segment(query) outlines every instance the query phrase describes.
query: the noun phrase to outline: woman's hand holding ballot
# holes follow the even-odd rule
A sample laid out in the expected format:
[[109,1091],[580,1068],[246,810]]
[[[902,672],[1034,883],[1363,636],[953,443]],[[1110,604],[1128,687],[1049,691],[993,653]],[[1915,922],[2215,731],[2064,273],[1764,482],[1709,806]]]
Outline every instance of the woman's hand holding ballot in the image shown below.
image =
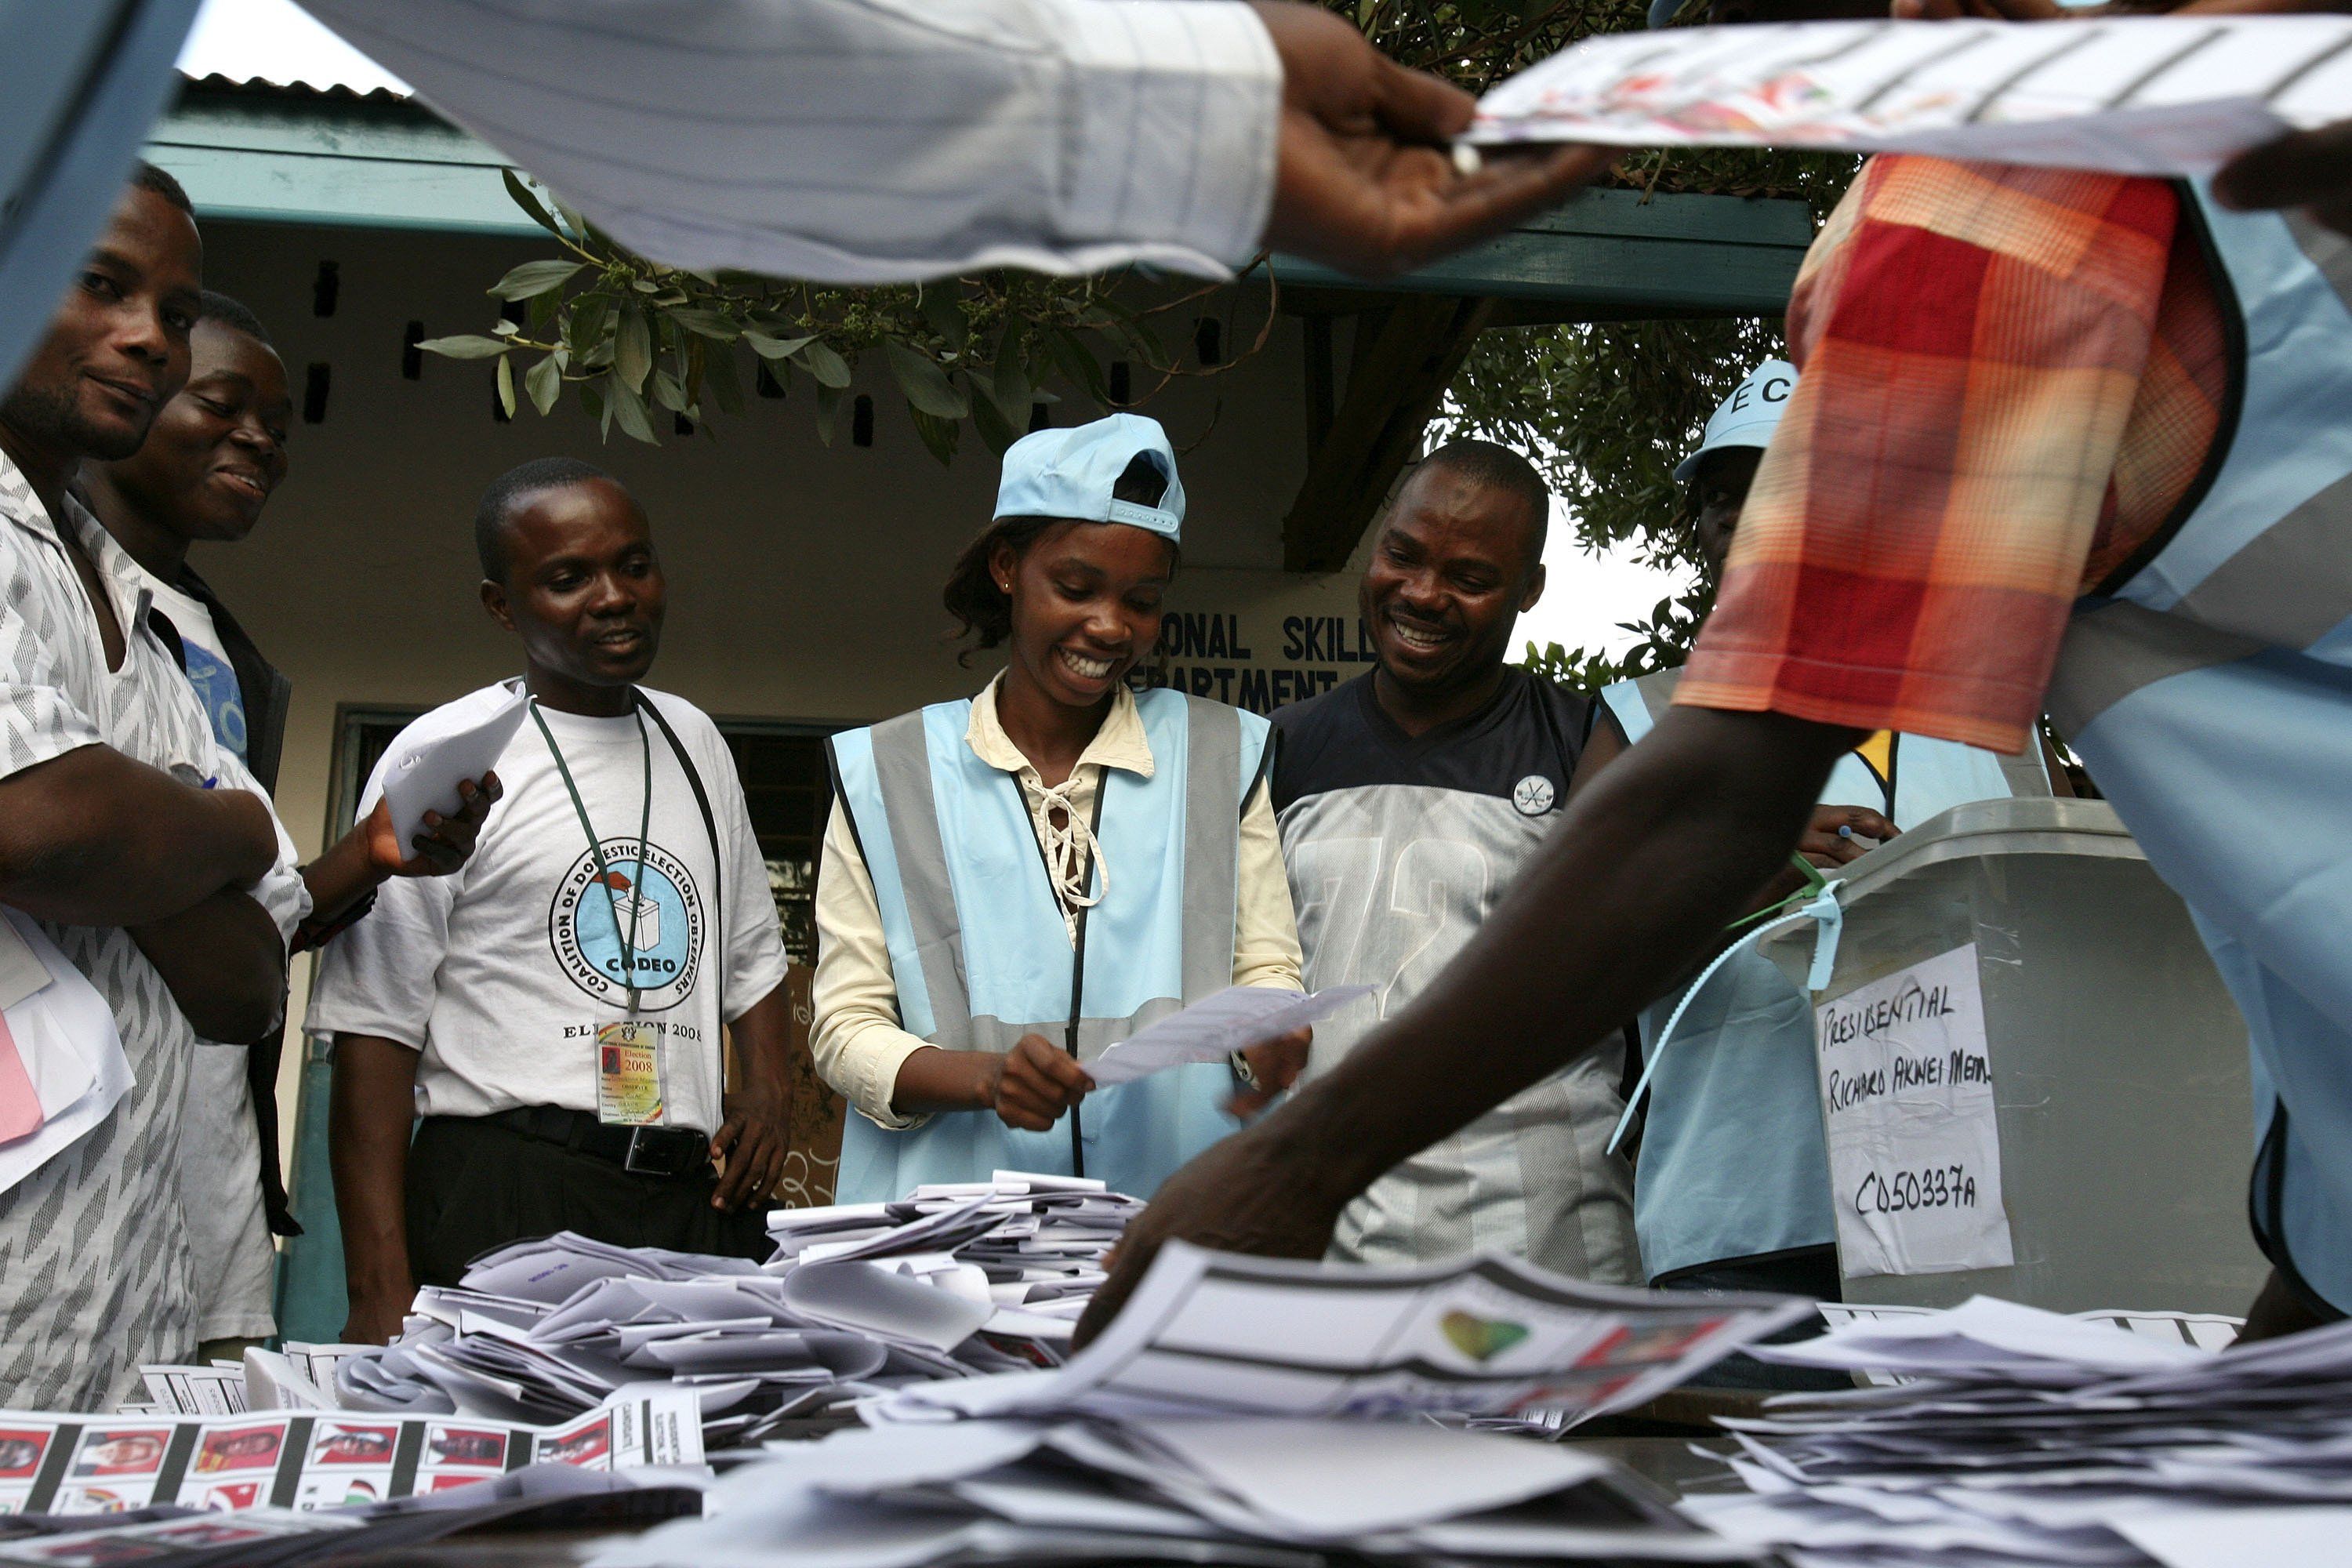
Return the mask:
[[901,1116],[955,1110],[993,1110],[1007,1126],[1033,1131],[1045,1131],[1097,1086],[1076,1059],[1040,1034],[1023,1035],[1010,1052],[966,1051],[929,1047],[913,1051],[899,1068],[891,1106]]
[[1075,1058],[1039,1034],[1023,1036],[1011,1052],[1001,1055],[982,1053],[992,1066],[985,1079],[983,1104],[1010,1127],[1035,1131],[1049,1131],[1066,1110],[1079,1103],[1095,1086]]

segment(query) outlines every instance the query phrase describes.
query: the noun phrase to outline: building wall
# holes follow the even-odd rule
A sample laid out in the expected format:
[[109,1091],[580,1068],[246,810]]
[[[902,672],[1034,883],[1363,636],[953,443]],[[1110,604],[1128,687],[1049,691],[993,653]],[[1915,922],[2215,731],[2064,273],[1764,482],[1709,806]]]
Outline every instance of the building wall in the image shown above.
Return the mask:
[[[632,488],[652,517],[670,582],[670,612],[655,682],[723,717],[861,722],[973,689],[984,672],[959,668],[937,591],[954,553],[989,521],[996,460],[976,438],[945,468],[923,448],[884,369],[859,375],[876,405],[874,446],[852,447],[845,411],[833,447],[819,443],[805,380],[782,402],[750,398],[744,416],[654,449],[617,437],[607,446],[575,405],[496,424],[489,367],[425,356],[419,380],[401,374],[403,331],[414,319],[428,336],[486,330],[497,316],[483,289],[516,262],[545,251],[533,244],[427,234],[208,224],[206,279],[254,307],[273,331],[300,405],[312,365],[328,367],[324,421],[295,426],[291,473],[251,541],[236,547],[200,546],[193,559],[295,685],[278,795],[281,815],[305,854],[320,848],[330,816],[339,706],[437,704],[520,668],[514,647],[479,608],[469,521],[486,480],[523,459],[562,452],[602,464]],[[1184,568],[1172,593],[1167,673],[1193,689],[1260,707],[1347,678],[1358,666],[1330,654],[1353,650],[1354,575],[1307,579],[1280,573],[1280,521],[1305,468],[1300,330],[1285,319],[1257,358],[1208,380],[1181,382],[1146,405],[1176,440],[1190,506]],[[1217,300],[1230,353],[1244,350],[1257,331],[1264,296],[1231,291]],[[333,313],[315,310],[320,262],[335,263]],[[299,1016],[308,973],[298,965],[294,1016]]]

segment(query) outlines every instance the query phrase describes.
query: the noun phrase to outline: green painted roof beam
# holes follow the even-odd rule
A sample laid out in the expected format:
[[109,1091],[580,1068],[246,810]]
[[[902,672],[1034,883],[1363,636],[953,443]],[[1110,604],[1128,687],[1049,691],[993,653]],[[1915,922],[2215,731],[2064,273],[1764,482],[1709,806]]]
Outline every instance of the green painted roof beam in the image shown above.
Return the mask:
[[[406,102],[198,89],[156,128],[146,155],[184,182],[200,215],[221,219],[533,237],[543,234],[507,196],[496,151]],[[1556,315],[1780,314],[1811,231],[1809,214],[1799,201],[1701,195],[1659,195],[1606,190],[1588,192],[1529,226],[1399,279],[1371,286],[1316,264],[1278,257],[1275,273],[1284,287],[1484,296],[1536,303]]]
[[[1708,314],[1775,316],[1784,313],[1799,265],[1813,236],[1809,208],[1799,200],[1690,195],[1643,195],[1630,190],[1588,190],[1528,226],[1379,287],[1392,292],[1489,296],[1612,316]],[[1292,258],[1276,258],[1276,276],[1284,287],[1361,289],[1368,286],[1332,269]]]

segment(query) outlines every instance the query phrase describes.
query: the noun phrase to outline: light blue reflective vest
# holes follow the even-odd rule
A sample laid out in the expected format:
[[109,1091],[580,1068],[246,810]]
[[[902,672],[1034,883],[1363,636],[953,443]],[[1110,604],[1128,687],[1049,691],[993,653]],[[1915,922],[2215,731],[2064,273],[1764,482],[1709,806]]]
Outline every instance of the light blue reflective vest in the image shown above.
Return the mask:
[[[1700,1266],[1834,1244],[1834,1228],[1818,1091],[1811,1000],[1773,963],[1750,949],[1727,960],[1685,1012],[1654,1074],[1635,1180],[1635,1224],[1645,1271],[1653,1280]],[[1970,800],[2052,793],[2037,748],[2013,759],[1951,742],[1899,734],[1892,738],[1886,779],[1859,754],[1848,753],[1832,769],[1822,802],[1879,808],[1905,830]],[[1675,669],[1608,687],[1601,695],[1631,742],[1646,733],[1668,705],[1681,672]],[[1651,1052],[1683,992],[1679,988],[1647,1009],[1642,1021],[1644,1049]]]
[[[1108,881],[1101,902],[1082,912],[1075,952],[1017,779],[979,759],[967,742],[972,700],[937,704],[831,741],[835,783],[875,887],[905,1029],[941,1048],[1005,1052],[1028,1032],[1075,1046],[1083,1062],[1152,1021],[1233,984],[1240,816],[1267,760],[1268,721],[1237,709],[1160,689],[1136,696],[1155,769],[1150,778],[1105,767],[1093,826]],[[982,1180],[998,1168],[1103,1178],[1113,1190],[1147,1197],[1180,1165],[1239,1126],[1222,1108],[1236,1087],[1224,1063],[1190,1065],[1097,1091],[1045,1133],[1010,1129],[992,1111],[937,1113],[913,1129],[889,1130],[853,1114],[845,1131],[837,1201],[851,1203],[896,1199],[919,1184]]]
[[2274,1263],[2339,1310],[2352,1310],[2352,243],[2300,217],[2222,212],[2200,187],[2182,213],[2208,236],[2231,338],[2231,384],[2212,457],[2171,523],[2075,610],[2052,689],[2050,710],[2160,874],[2185,899],[2250,1028],[2258,1147],[2251,1200],[2257,1237]]

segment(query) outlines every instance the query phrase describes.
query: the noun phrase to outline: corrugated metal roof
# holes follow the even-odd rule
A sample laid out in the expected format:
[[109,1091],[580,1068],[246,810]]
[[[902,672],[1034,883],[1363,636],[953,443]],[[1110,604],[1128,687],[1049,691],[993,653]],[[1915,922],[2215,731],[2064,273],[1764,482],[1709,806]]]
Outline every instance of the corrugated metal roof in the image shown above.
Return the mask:
[[234,84],[310,89],[325,93],[341,87],[365,98],[381,89],[406,97],[408,85],[321,23],[293,0],[205,0],[177,58],[183,74],[201,79],[218,74]]
[[258,76],[237,79],[217,71],[198,77],[183,74],[183,93],[219,94],[291,102],[314,102],[336,104],[404,105],[412,101],[409,94],[382,87],[363,91],[341,83],[322,87],[305,82],[278,82]]

